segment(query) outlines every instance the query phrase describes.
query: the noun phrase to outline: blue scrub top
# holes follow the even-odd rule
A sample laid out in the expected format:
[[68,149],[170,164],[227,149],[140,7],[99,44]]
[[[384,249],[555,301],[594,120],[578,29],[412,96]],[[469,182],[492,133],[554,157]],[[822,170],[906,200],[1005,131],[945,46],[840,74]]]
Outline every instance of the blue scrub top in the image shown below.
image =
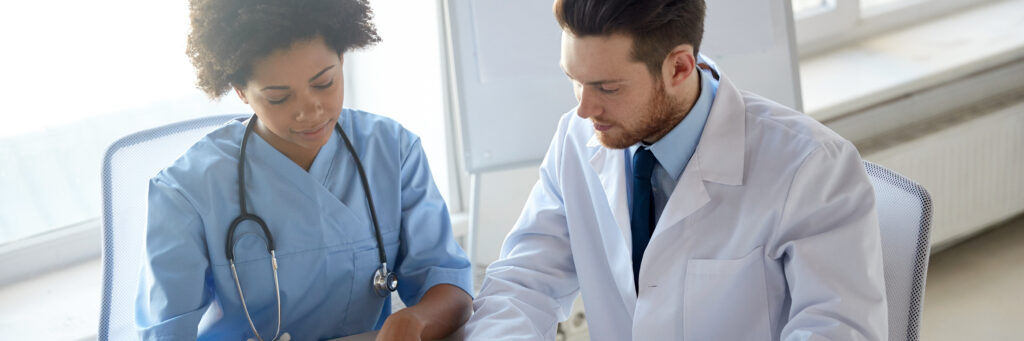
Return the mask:
[[[390,299],[380,297],[372,290],[371,279],[380,262],[369,211],[356,167],[339,134],[335,131],[307,172],[254,133],[250,135],[246,153],[246,210],[260,216],[267,224],[275,242],[282,307],[282,332],[289,332],[293,340],[329,339],[378,329],[390,312]],[[239,215],[237,165],[245,124],[234,120],[204,137],[169,167],[150,180],[145,257],[136,305],[136,324],[145,340],[241,340],[253,336],[244,314],[225,253],[227,227]],[[471,294],[470,262],[453,239],[447,207],[434,183],[419,138],[392,120],[361,111],[344,109],[339,118],[366,170],[390,267],[399,277],[398,294],[406,305],[415,305],[426,291],[437,284],[452,284]],[[235,232],[233,252],[239,278],[253,322],[264,339],[273,337],[278,320],[270,259],[262,232],[256,223],[242,223]],[[223,316],[203,331],[196,331],[201,317],[212,303],[221,307]]]

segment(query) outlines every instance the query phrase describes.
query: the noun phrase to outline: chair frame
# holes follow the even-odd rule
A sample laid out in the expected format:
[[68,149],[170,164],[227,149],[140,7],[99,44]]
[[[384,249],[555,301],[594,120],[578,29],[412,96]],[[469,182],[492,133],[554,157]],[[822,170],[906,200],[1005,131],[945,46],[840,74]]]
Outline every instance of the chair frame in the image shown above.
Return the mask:
[[[868,161],[863,161],[865,169],[870,177],[884,181],[895,187],[902,189],[915,196],[921,200],[921,216],[919,222],[918,238],[916,246],[914,268],[919,270],[911,280],[912,284],[911,308],[908,314],[907,339],[911,341],[919,341],[920,327],[922,316],[924,293],[930,250],[930,240],[933,211],[933,206],[930,194],[923,186],[898,173]],[[890,314],[895,313],[890,310]]]
[[102,169],[102,186],[103,206],[102,219],[101,258],[103,266],[103,273],[101,305],[98,334],[98,340],[109,340],[111,307],[113,298],[114,249],[112,245],[108,245],[108,238],[112,243],[114,239],[113,210],[113,195],[111,186],[112,174],[111,162],[116,152],[128,147],[155,139],[168,136],[198,126],[210,126],[211,132],[217,125],[234,119],[252,114],[224,114],[220,115],[201,117],[169,124],[132,133],[117,140],[108,147],[104,155]]

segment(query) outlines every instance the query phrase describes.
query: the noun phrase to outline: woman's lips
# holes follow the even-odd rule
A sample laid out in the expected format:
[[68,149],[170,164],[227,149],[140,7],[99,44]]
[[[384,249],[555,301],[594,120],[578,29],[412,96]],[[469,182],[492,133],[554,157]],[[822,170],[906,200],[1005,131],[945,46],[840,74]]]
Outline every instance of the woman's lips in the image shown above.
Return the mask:
[[326,122],[317,127],[310,129],[298,131],[300,134],[305,136],[310,137],[316,136],[320,134],[329,126],[330,120]]

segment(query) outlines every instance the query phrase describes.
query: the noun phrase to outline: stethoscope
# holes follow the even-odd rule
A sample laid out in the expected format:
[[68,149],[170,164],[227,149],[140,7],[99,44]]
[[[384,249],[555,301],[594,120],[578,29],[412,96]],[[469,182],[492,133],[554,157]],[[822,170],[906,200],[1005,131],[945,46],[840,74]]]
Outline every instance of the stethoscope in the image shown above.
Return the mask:
[[[239,196],[240,215],[231,223],[227,232],[226,249],[226,254],[245,314],[252,330],[258,340],[263,341],[252,320],[248,310],[233,258],[233,235],[236,228],[244,221],[252,221],[258,224],[265,235],[268,252],[271,256],[277,308],[277,330],[272,340],[287,340],[291,338],[288,333],[280,334],[281,320],[281,304],[279,284],[277,269],[278,269],[273,238],[265,222],[257,215],[248,213],[246,206],[244,171],[247,141],[257,121],[257,116],[253,114],[243,136],[238,164]],[[379,258],[381,265],[374,274],[372,281],[372,286],[375,292],[382,297],[386,297],[397,289],[398,279],[395,273],[387,270],[386,255],[383,247],[381,234],[365,171],[347,135],[338,123],[335,128],[340,134],[350,154],[355,162],[367,200],[374,228]]]

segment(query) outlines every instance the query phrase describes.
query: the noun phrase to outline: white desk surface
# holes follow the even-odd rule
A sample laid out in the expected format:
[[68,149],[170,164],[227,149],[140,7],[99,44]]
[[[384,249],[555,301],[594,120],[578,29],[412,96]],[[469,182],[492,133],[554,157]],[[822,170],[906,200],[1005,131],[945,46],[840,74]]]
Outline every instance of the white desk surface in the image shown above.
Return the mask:
[[[371,331],[365,333],[338,338],[329,340],[330,341],[374,341],[378,331]],[[440,340],[443,341],[460,341],[464,340],[463,329],[461,328],[450,336]]]

